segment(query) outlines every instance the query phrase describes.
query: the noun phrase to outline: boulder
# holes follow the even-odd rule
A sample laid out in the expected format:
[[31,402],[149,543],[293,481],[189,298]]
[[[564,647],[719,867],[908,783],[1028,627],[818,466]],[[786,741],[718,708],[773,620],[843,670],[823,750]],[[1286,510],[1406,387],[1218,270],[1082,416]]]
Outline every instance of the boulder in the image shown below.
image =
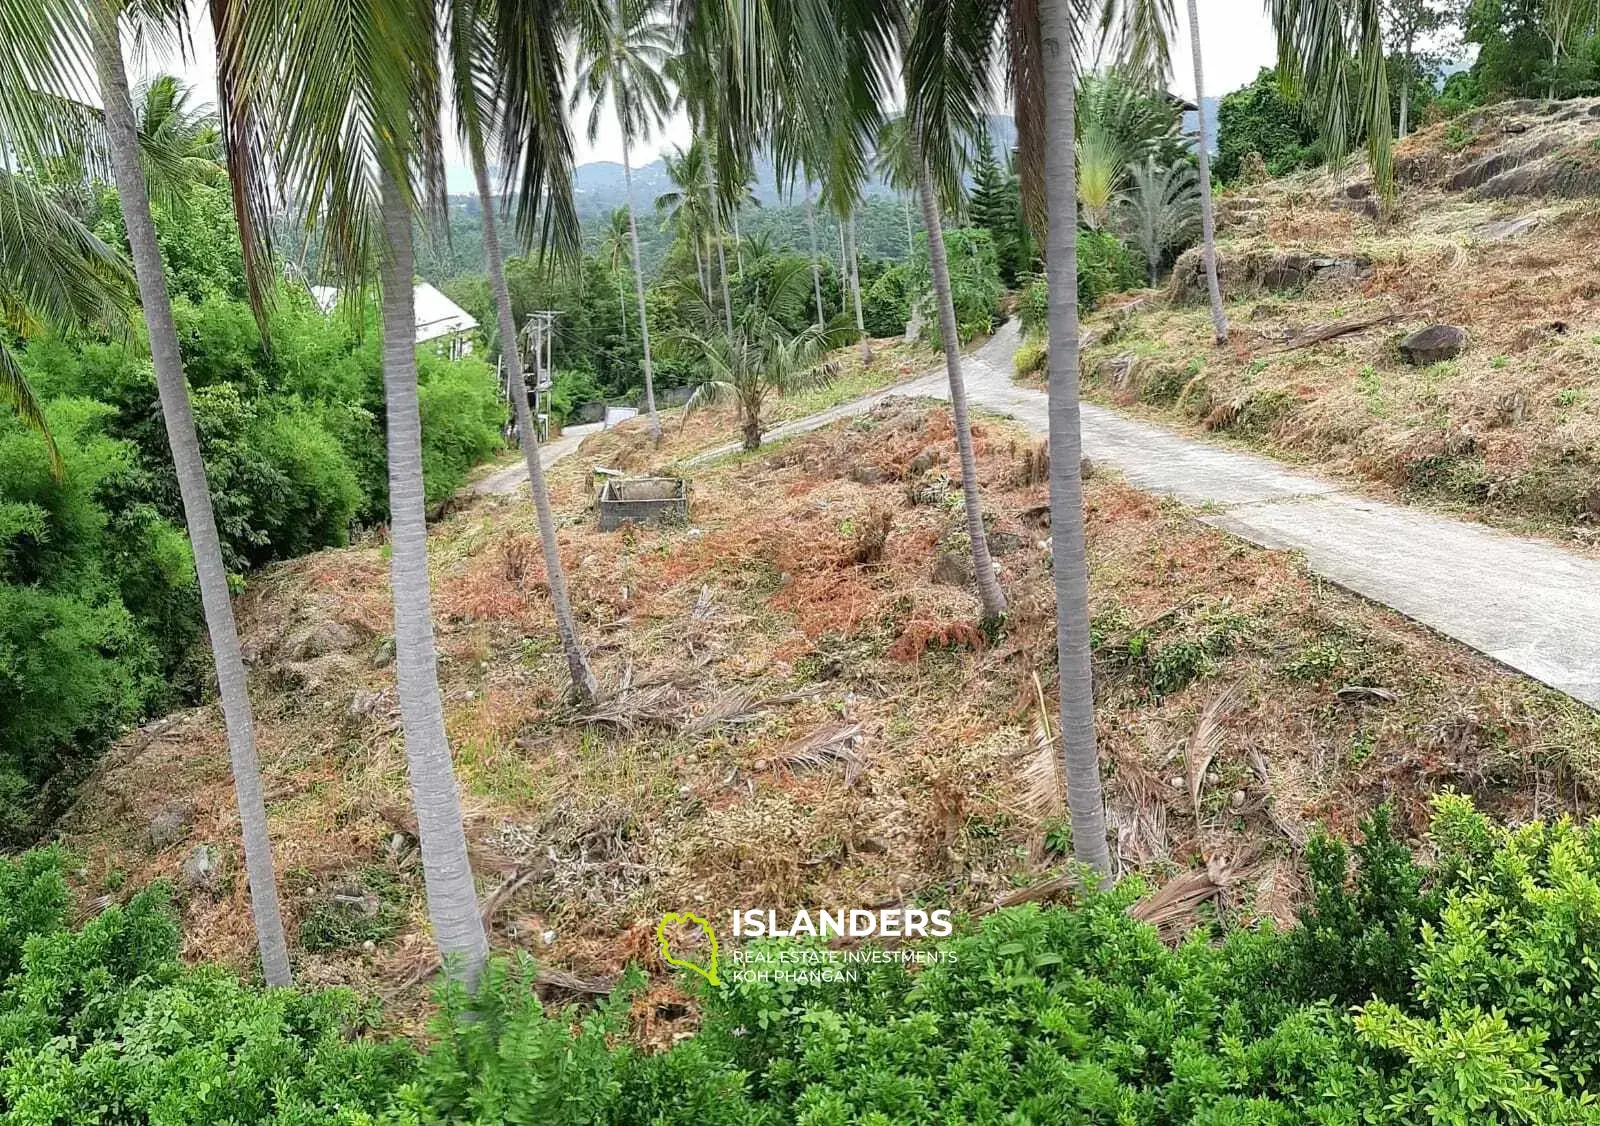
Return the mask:
[[214,846],[207,844],[202,844],[195,847],[186,857],[181,865],[181,871],[188,887],[194,890],[210,890],[216,888],[221,872],[220,854]]
[[380,640],[374,650],[373,657],[373,664],[375,668],[382,669],[386,668],[393,664],[395,657],[395,641],[393,637],[385,637]]
[[192,807],[184,803],[172,803],[165,807],[152,819],[148,828],[148,835],[152,847],[158,850],[167,848],[181,840],[187,835],[193,814]]
[[964,550],[946,549],[940,553],[933,569],[932,581],[939,584],[961,587],[968,587],[976,581],[970,557]]
[[356,645],[360,639],[356,630],[346,623],[330,618],[311,622],[291,636],[286,647],[287,654],[292,660],[303,661],[333,653],[348,651]]
[[1464,351],[1466,344],[1466,332],[1459,327],[1443,324],[1436,324],[1417,331],[1402,339],[1398,346],[1400,354],[1407,362],[1416,366],[1427,366],[1456,358]]

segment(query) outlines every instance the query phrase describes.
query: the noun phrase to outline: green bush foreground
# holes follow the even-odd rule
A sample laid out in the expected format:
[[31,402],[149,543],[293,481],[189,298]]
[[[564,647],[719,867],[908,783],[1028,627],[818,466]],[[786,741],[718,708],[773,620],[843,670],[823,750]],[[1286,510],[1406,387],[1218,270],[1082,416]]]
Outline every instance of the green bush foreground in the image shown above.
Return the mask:
[[95,1123],[646,1123],[709,1126],[724,1123],[1050,1123],[1162,1124],[1600,1122],[1590,1096],[1600,1045],[1600,827],[1566,822],[1499,829],[1459,797],[1440,798],[1431,833],[1432,864],[1420,867],[1378,814],[1349,862],[1344,845],[1321,839],[1311,847],[1312,897],[1297,928],[1196,936],[1174,951],[1124,911],[1141,890],[1135,880],[1074,907],[1009,909],[941,946],[956,958],[911,972],[897,965],[862,966],[859,982],[705,987],[701,1031],[662,1054],[631,1047],[626,1024],[637,973],[606,1003],[587,1013],[541,1009],[526,960],[496,964],[469,1018],[460,995],[446,995],[425,1050],[370,1034],[372,1013],[346,992],[262,991],[216,970],[180,966],[177,929],[159,891],[148,891],[72,930],[61,853],[46,849],[0,865],[0,1122],[8,1126]]

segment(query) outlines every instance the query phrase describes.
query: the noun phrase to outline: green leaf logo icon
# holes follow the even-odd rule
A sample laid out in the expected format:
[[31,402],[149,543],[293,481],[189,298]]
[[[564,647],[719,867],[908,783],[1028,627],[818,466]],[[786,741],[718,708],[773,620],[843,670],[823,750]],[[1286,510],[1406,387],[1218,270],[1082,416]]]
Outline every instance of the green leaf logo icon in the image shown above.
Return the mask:
[[[686,912],[665,914],[658,926],[657,935],[660,953],[664,961],[671,965],[688,969],[700,974],[712,985],[721,985],[716,975],[717,963],[717,940],[711,925],[701,917]],[[709,964],[704,966],[692,958],[674,956],[671,952],[667,928],[678,926],[696,926],[704,932],[709,944]]]

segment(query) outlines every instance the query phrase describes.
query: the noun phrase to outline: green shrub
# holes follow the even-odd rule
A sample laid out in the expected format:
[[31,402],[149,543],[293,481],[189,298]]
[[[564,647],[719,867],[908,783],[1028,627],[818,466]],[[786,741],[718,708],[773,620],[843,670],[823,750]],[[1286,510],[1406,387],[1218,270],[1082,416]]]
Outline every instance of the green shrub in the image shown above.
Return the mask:
[[1105,295],[1142,287],[1146,281],[1145,270],[1137,253],[1115,236],[1106,231],[1080,231],[1078,242],[1079,309],[1090,309]]
[[[1066,1123],[1207,1126],[1596,1122],[1589,1086],[1600,1062],[1600,824],[1534,823],[1508,830],[1492,824],[1462,797],[1437,799],[1429,866],[1414,860],[1384,810],[1367,820],[1353,849],[1319,837],[1309,852],[1314,892],[1295,930],[1206,928],[1175,948],[1126,910],[1145,890],[1137,879],[1055,909],[1031,905],[995,912],[957,936],[924,947],[940,957],[916,968],[894,960],[850,962],[851,979],[756,977],[701,984],[699,1031],[662,1052],[633,1044],[628,1015],[644,979],[632,970],[612,996],[587,1012],[548,1009],[538,1000],[536,967],[526,957],[491,963],[474,998],[446,988],[424,1047],[378,1039],[350,994],[262,990],[176,962],[177,935],[160,891],[147,891],[71,930],[61,853],[0,861],[0,1117],[5,1124],[242,1122],[384,1124],[539,1122],[551,1126],[722,1126]],[[745,950],[796,955],[803,944],[761,942]]]
[[863,294],[863,317],[867,333],[874,337],[900,336],[905,332],[914,300],[927,291],[927,282],[918,279],[918,271],[908,264],[900,263],[884,269]]
[[[1146,281],[1145,272],[1137,253],[1110,233],[1080,229],[1078,236],[1078,303],[1080,312],[1092,309],[1100,299],[1108,294],[1143,287]],[[1048,335],[1048,281],[1046,275],[1038,275],[1027,282],[1019,292],[1017,310],[1024,336],[1032,337]]]
[[549,395],[549,410],[562,424],[569,420],[577,408],[585,404],[604,400],[604,395],[592,372],[585,370],[562,370],[555,373]]
[[419,402],[422,424],[422,456],[427,504],[438,505],[459,489],[471,468],[491,456],[501,443],[501,426],[505,417],[493,369],[480,360],[470,357],[454,362],[424,353],[419,357]]
[[132,443],[107,437],[102,431],[112,411],[103,405],[74,399],[53,401],[47,410],[66,468],[60,480],[53,475],[42,441],[7,414],[0,415],[0,846],[22,843],[67,800],[94,753],[125,725],[174,700],[174,686],[184,683],[187,650],[198,629],[190,556],[181,534],[138,499],[140,476]]
[[1036,339],[1027,339],[1018,348],[1014,356],[1014,367],[1017,375],[1027,375],[1042,372],[1047,367],[1049,355],[1048,342]]

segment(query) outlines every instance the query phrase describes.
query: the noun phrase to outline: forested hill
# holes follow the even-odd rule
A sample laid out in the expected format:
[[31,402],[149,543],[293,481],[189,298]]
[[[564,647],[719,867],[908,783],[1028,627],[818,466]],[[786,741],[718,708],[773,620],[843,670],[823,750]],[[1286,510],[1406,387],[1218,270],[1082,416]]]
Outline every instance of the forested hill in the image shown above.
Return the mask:
[[[586,222],[623,205],[626,198],[626,187],[622,164],[615,162],[597,161],[579,165],[575,171],[575,196],[580,218]],[[801,199],[798,186],[795,200],[791,201],[770,160],[757,158],[751,190],[762,208],[784,208]],[[664,159],[659,157],[633,169],[634,200],[637,206],[649,206],[658,195],[672,188]],[[1016,143],[1016,128],[1011,115],[995,114],[988,117],[988,132],[992,150],[1002,158]],[[895,197],[894,189],[880,176],[873,174],[862,188],[866,197]]]

